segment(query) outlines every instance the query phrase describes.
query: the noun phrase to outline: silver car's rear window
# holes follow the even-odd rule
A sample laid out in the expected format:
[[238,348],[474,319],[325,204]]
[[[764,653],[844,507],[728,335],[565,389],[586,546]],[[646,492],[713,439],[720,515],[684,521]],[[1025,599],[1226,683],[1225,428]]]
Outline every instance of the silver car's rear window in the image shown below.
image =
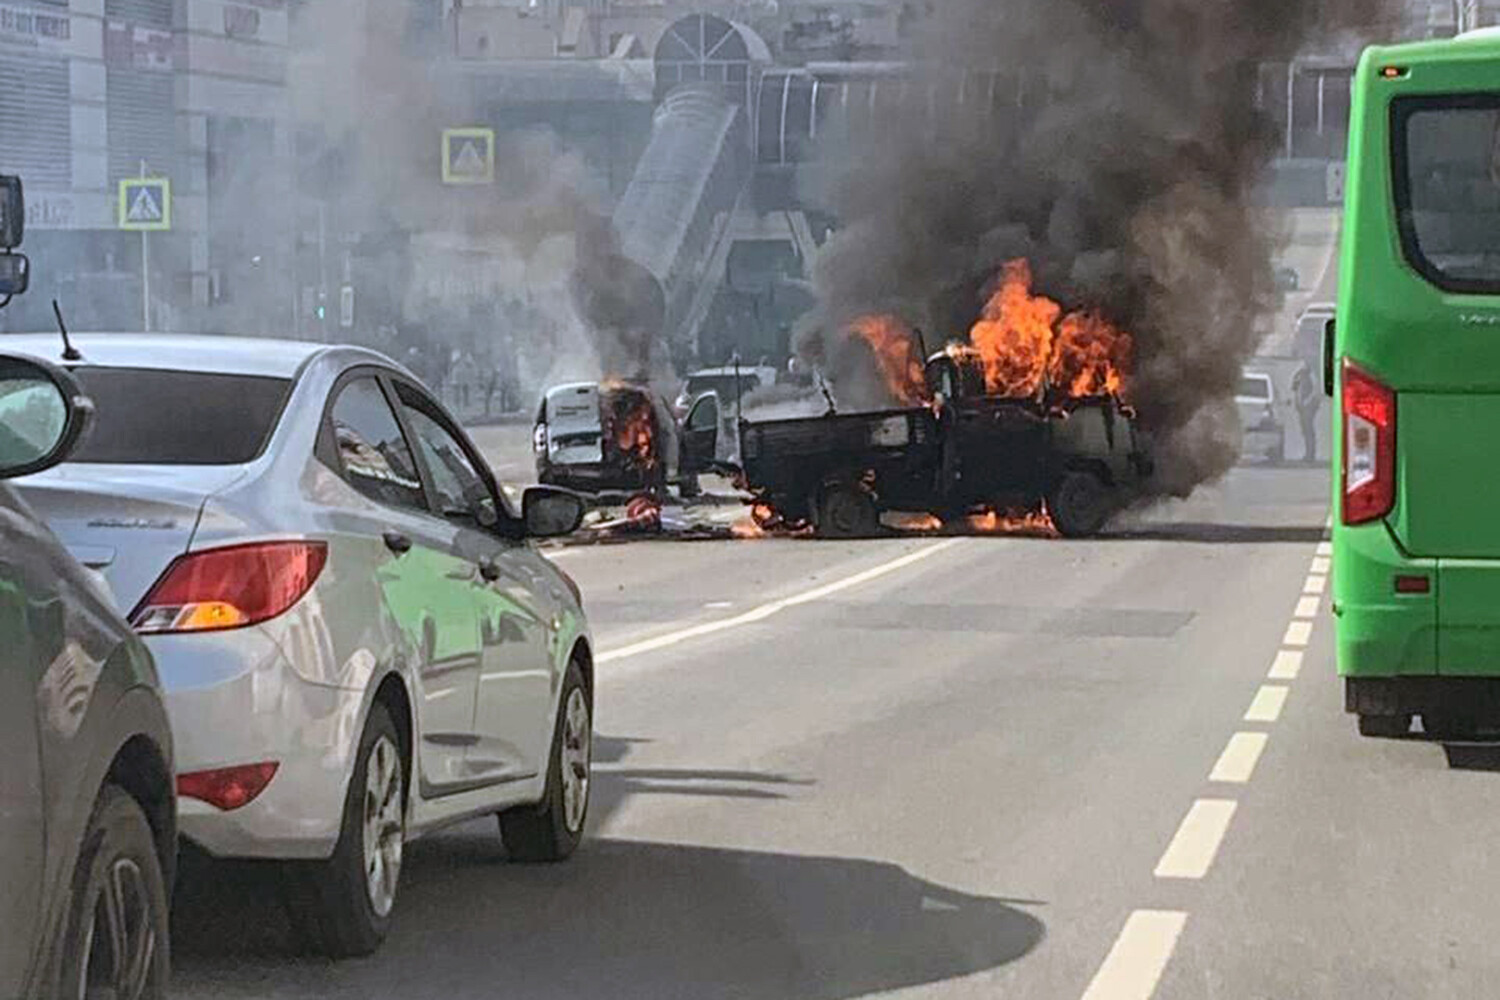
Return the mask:
[[276,424],[293,382],[287,379],[229,374],[83,366],[71,370],[98,409],[94,426],[70,461],[88,463],[188,465],[233,465],[248,462],[260,454]]

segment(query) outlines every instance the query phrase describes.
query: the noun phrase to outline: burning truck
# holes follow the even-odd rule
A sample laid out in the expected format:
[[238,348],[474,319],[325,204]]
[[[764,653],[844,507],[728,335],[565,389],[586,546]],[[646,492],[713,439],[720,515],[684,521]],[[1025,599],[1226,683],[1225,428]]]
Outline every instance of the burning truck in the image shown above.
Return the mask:
[[[849,332],[868,344],[897,408],[839,414],[830,393],[828,413],[815,417],[738,423],[740,467],[730,471],[752,495],[756,517],[763,526],[811,527],[824,537],[857,537],[877,534],[883,512],[919,512],[949,524],[976,515],[1047,523],[1064,537],[1092,536],[1139,494],[1153,471],[1149,450],[1126,398],[1133,345],[1128,334],[1094,312],[1065,312],[1055,301],[1032,293],[1030,268],[1024,259],[1007,263],[980,318],[964,340],[924,359],[920,336],[894,316],[869,316],[854,321]],[[718,442],[718,400],[709,395],[696,404],[684,423],[682,450],[686,467],[707,471]]]

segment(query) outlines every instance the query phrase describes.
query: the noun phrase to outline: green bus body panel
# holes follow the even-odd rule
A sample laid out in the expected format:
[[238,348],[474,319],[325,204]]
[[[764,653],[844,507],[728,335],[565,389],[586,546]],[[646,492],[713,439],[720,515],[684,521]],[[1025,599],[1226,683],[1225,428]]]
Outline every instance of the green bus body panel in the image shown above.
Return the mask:
[[1487,560],[1440,560],[1440,576],[1438,647],[1439,672],[1446,675],[1500,675],[1500,602],[1497,598],[1497,563]]
[[[1367,49],[1360,62],[1354,86],[1334,351],[1397,391],[1397,502],[1386,522],[1352,527],[1340,524],[1342,440],[1336,432],[1333,458],[1334,576],[1338,669],[1345,676],[1484,674],[1500,677],[1500,297],[1448,293],[1427,282],[1404,258],[1396,220],[1390,120],[1391,102],[1396,97],[1500,92],[1500,37],[1482,36]],[[1433,592],[1427,595],[1395,595],[1394,576],[1428,574]],[[1496,325],[1462,321],[1465,316],[1494,316]],[[1382,67],[1397,67],[1404,75],[1392,80],[1380,76]],[[1334,414],[1343,412],[1340,385]]]
[[1500,394],[1443,394],[1410,392],[1398,394],[1397,457],[1398,504],[1391,525],[1407,551],[1423,556],[1500,559]]
[[1336,626],[1337,665],[1340,675],[1360,677],[1385,677],[1401,675],[1430,675],[1437,672],[1437,595],[1397,595],[1392,581],[1396,574],[1427,573],[1436,577],[1437,561],[1413,559],[1400,550],[1385,524],[1375,524],[1336,529],[1332,571]]

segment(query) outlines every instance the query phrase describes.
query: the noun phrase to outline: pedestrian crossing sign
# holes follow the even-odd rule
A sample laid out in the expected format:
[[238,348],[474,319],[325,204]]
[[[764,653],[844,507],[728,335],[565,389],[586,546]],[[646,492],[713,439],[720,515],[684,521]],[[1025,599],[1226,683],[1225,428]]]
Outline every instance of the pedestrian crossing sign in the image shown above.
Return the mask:
[[462,185],[492,184],[494,180],[494,164],[495,132],[488,128],[456,128],[443,130],[442,139],[442,179],[445,184]]
[[121,179],[118,183],[118,229],[131,231],[163,231],[171,229],[171,200],[170,181],[163,177]]

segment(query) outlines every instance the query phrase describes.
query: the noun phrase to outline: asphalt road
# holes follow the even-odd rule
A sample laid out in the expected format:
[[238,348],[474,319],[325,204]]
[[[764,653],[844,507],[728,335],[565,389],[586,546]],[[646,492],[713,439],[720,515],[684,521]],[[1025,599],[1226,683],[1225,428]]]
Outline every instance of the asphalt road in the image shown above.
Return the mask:
[[1492,932],[1500,908],[1490,835],[1500,804],[1500,756],[1483,749],[1358,739],[1331,671],[1325,565],[1317,561],[1328,506],[1323,470],[1241,468],[1222,486],[1091,542],[993,538],[653,543],[574,549],[559,558],[583,586],[599,645],[597,777],[589,840],[571,862],[548,868],[507,864],[492,822],[475,822],[412,845],[392,937],[373,959],[330,965],[291,953],[264,869],[190,865],[177,931],[177,996],[200,998],[797,998],[900,997],[1163,998],[1493,997],[1500,970]]

